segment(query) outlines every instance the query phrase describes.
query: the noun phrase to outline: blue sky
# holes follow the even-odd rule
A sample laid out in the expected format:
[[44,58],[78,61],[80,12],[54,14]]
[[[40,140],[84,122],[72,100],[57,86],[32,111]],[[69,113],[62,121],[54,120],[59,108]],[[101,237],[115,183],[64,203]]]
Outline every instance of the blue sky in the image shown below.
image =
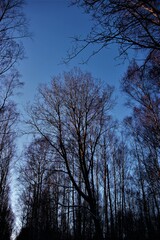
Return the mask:
[[84,11],[75,6],[69,7],[70,1],[66,0],[26,0],[27,4],[24,8],[24,12],[29,21],[29,28],[33,35],[32,39],[24,39],[24,45],[27,58],[20,63],[18,67],[22,76],[22,80],[24,81],[25,85],[22,91],[22,95],[18,97],[18,102],[20,107],[25,107],[28,101],[32,101],[37,91],[38,85],[41,83],[46,83],[50,81],[52,77],[64,71],[68,71],[75,66],[79,66],[82,70],[91,72],[93,76],[100,79],[104,82],[115,86],[116,90],[114,95],[118,96],[117,105],[113,112],[114,116],[121,120],[123,119],[127,112],[123,105],[124,101],[124,97],[119,91],[119,84],[128,63],[122,65],[122,60],[115,60],[118,54],[117,46],[112,46],[108,49],[105,49],[94,57],[86,64],[78,64],[83,61],[81,60],[86,58],[93,49],[91,48],[83,53],[66,65],[60,64],[62,60],[66,55],[68,50],[72,47],[73,36],[78,35],[85,36],[89,30],[91,25],[90,17],[82,12]]
[[[52,77],[64,71],[68,71],[76,65],[85,71],[91,72],[94,77],[100,79],[105,83],[115,86],[116,90],[114,94],[118,97],[116,106],[113,112],[114,117],[122,120],[128,111],[123,105],[125,97],[119,90],[119,83],[127,67],[127,63],[123,64],[121,60],[115,60],[118,54],[117,46],[110,46],[110,49],[105,49],[94,57],[85,65],[79,64],[82,60],[86,58],[93,49],[91,48],[70,62],[68,65],[60,64],[62,60],[66,55],[68,50],[72,47],[72,37],[76,35],[85,36],[91,27],[90,17],[83,13],[83,10],[78,8],[75,6],[69,7],[69,0],[26,0],[27,4],[24,8],[24,12],[29,21],[29,28],[33,35],[32,39],[25,39],[24,44],[26,55],[26,59],[19,63],[18,68],[22,76],[22,80],[25,84],[22,90],[22,94],[17,96],[16,100],[21,111],[26,107],[28,101],[32,102],[37,91],[37,89],[40,83],[49,83]],[[24,137],[19,139],[19,148],[28,141],[27,136],[22,136]],[[12,196],[13,202],[12,200],[13,208],[17,197],[15,191]]]

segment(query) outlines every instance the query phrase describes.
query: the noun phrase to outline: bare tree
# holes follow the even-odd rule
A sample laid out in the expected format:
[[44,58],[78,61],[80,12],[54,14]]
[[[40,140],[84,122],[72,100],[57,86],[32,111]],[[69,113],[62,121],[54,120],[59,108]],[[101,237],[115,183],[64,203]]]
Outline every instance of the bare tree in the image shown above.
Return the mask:
[[[22,10],[24,4],[24,0],[0,0],[0,230],[2,239],[9,239],[11,234],[12,228],[13,214],[11,210],[9,202],[10,196],[10,184],[9,180],[11,175],[10,172],[12,164],[13,157],[15,153],[15,148],[16,126],[18,115],[15,102],[13,101],[13,97],[15,93],[15,90],[23,84],[19,80],[20,77],[18,72],[16,69],[16,63],[24,57],[24,52],[23,45],[21,41],[22,38],[29,36],[27,26],[27,22]],[[8,236],[3,234],[7,228],[8,230]]]
[[71,0],[71,3],[80,7],[82,7],[87,14],[91,15],[92,19],[93,25],[89,34],[83,39],[75,36],[75,44],[72,49],[68,54],[67,62],[76,56],[87,47],[90,45],[96,45],[97,47],[95,51],[91,53],[88,59],[103,49],[111,44],[117,43],[120,51],[120,55],[127,53],[128,49],[145,50],[148,55],[155,50],[159,51],[160,49],[159,32],[160,34],[160,16],[159,11],[160,9],[158,0],[149,1],[141,0],[142,1],[136,0],[133,1],[129,0],[99,0]]
[[13,228],[13,224],[14,218],[13,213],[11,207],[9,203],[9,188],[7,184],[5,187],[5,192],[2,197],[2,193],[0,193],[0,199],[1,203],[0,204],[0,231],[1,239],[4,240],[10,240],[11,238]]
[[[45,234],[54,234],[54,236],[58,226],[57,226],[56,222],[58,217],[56,212],[58,206],[58,202],[54,200],[58,193],[55,182],[56,174],[53,175],[52,164],[53,159],[53,155],[50,151],[50,146],[46,139],[42,138],[38,138],[33,140],[27,148],[25,155],[25,163],[21,164],[20,173],[20,181],[23,188],[21,195],[21,198],[23,207],[23,211],[22,213],[24,221],[22,228],[21,233],[22,234],[25,228],[28,228],[28,232],[30,239],[36,239],[38,240],[43,238]],[[26,237],[25,235],[21,237]]]
[[24,1],[22,0],[1,0],[0,3],[0,76],[7,72],[7,71],[13,67],[18,60],[22,59],[24,55],[24,51],[22,43],[20,40],[25,37],[29,36],[29,34],[27,28],[27,22],[22,10],[23,4],[24,6]]
[[151,148],[155,150],[155,154],[158,156],[160,149],[160,117],[159,112],[160,102],[159,90],[160,84],[158,72],[159,70],[158,64],[153,59],[149,60],[142,70],[134,60],[129,67],[122,81],[122,88],[124,92],[126,92],[129,97],[128,105],[133,107],[133,114],[136,121],[137,129],[139,136],[143,142],[150,146]]
[[[5,79],[0,81],[0,230],[2,239],[9,239],[11,234],[12,229],[13,217],[13,213],[12,213],[9,201],[10,197],[10,178],[11,174],[10,173],[12,166],[13,158],[15,154],[15,147],[16,127],[16,123],[18,119],[18,115],[15,104],[11,99],[14,94],[15,89],[21,85],[17,77],[17,72],[16,74],[12,73],[9,79]],[[4,233],[7,227],[8,231],[8,238]]]
[[[59,156],[64,162],[67,173],[75,189],[82,198],[88,203],[91,214],[95,224],[96,238],[99,239],[103,239],[102,234],[98,207],[96,199],[95,184],[95,154],[99,141],[105,130],[105,124],[108,118],[108,112],[111,108],[113,104],[111,97],[114,89],[108,86],[104,89],[97,83],[89,73],[82,73],[79,69],[75,69],[68,73],[64,73],[63,78],[54,78],[50,86],[42,86],[39,90],[39,96],[36,102],[31,107],[29,111],[30,119],[28,122],[32,128],[40,135],[44,136]],[[81,172],[82,182],[80,187],[77,178],[73,173],[72,161],[75,162],[76,169]]]
[[160,179],[159,175],[160,169],[160,164],[159,160],[160,152],[160,117],[159,113],[160,103],[159,89],[160,83],[158,74],[159,70],[159,65],[157,60],[150,58],[144,67],[140,69],[138,65],[134,60],[129,67],[122,81],[122,88],[127,94],[129,98],[128,101],[129,106],[132,107],[133,111],[132,116],[127,118],[125,121],[125,125],[129,127],[131,136],[134,140],[135,144],[132,151],[134,152],[134,157],[137,161],[137,165],[138,179],[141,194],[139,200],[139,212],[143,213],[140,218],[142,223],[146,226],[147,232],[150,238],[153,237],[153,234],[158,234],[159,226],[154,225],[154,219],[159,219],[159,193]]

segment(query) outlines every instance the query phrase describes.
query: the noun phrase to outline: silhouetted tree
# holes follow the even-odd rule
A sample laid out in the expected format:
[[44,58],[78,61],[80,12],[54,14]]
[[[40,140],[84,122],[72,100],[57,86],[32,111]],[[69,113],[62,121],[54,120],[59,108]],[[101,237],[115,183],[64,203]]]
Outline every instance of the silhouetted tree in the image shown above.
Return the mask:
[[[109,117],[107,115],[113,104],[111,97],[113,90],[109,85],[104,90],[97,84],[91,75],[87,73],[83,73],[78,69],[74,69],[74,70],[63,75],[63,81],[59,77],[53,79],[50,86],[42,86],[39,90],[39,99],[30,109],[30,119],[28,122],[34,129],[48,141],[59,157],[64,162],[67,173],[77,193],[88,203],[91,214],[95,224],[96,239],[103,239],[99,213],[99,208],[96,197],[95,172],[96,150],[101,137],[105,131],[105,124]],[[75,161],[77,172],[78,170],[81,174],[82,181],[81,186],[79,186],[77,177],[73,175],[72,168],[72,162]]]
[[17,239],[56,239],[61,240],[80,239],[92,240],[99,239],[117,240],[128,239],[151,240],[153,237],[158,240],[160,229],[159,218],[160,220],[159,163],[159,73],[158,63],[155,52],[143,67],[139,67],[135,61],[131,63],[122,81],[122,87],[129,97],[128,105],[133,110],[132,115],[124,120],[124,124],[122,128],[108,115],[113,105],[112,95],[113,89],[108,86],[103,88],[89,73],[82,73],[79,69],[75,69],[68,73],[53,79],[50,85],[42,85],[39,89],[39,93],[34,103],[28,108],[29,117],[27,123],[36,138],[32,141],[26,151],[25,157],[26,165],[23,166],[20,180],[24,182],[24,187],[22,196],[23,204],[23,222],[21,231]]
[[58,207],[54,203],[59,204],[54,199],[57,193],[57,191],[54,196],[54,184],[52,181],[52,161],[53,155],[50,151],[48,142],[43,138],[39,139],[35,139],[30,145],[27,150],[25,154],[26,163],[22,166],[21,171],[21,180],[23,184],[22,200],[24,208],[22,209],[24,210],[23,215],[24,222],[21,234],[26,234],[22,232],[27,228],[28,234],[30,239],[41,239],[43,235],[48,234],[54,235],[58,227],[56,223],[56,217],[58,217],[56,212]]
[[21,39],[29,35],[27,27],[27,22],[22,10],[24,4],[24,0],[1,0],[0,3],[0,238],[5,240],[10,239],[12,231],[13,223],[13,214],[10,205],[9,201],[10,197],[10,181],[12,162],[14,156],[15,150],[16,123],[18,118],[18,114],[16,109],[16,105],[13,99],[16,89],[22,85],[19,80],[20,76],[16,68],[16,63],[24,57],[24,52],[23,45]]
[[13,225],[12,226],[13,220],[13,214],[10,205],[9,201],[10,185],[10,177],[11,177],[10,173],[12,166],[13,158],[15,153],[15,149],[16,125],[18,118],[18,114],[16,108],[16,106],[12,100],[12,98],[17,87],[20,87],[21,85],[18,78],[17,73],[12,73],[9,79],[5,79],[0,81],[0,229],[1,235],[0,233],[2,239],[10,239],[11,234]]
[[87,47],[94,44],[98,47],[90,56],[94,55],[100,51],[104,48],[111,44],[117,43],[119,47],[120,51],[120,55],[127,53],[128,49],[145,50],[148,56],[149,57],[152,52],[160,50],[160,43],[159,39],[160,27],[159,19],[160,19],[159,11],[160,9],[158,0],[149,1],[143,0],[133,0],[135,1],[127,0],[107,0],[103,1],[87,0],[71,0],[71,3],[80,7],[82,7],[87,14],[91,15],[93,25],[90,32],[88,34],[84,39],[78,38],[80,37],[75,37],[76,44],[73,46],[72,50],[68,55],[67,61],[68,61],[76,56]]
[[0,77],[14,66],[17,61],[23,58],[24,54],[23,53],[23,46],[21,41],[20,40],[21,38],[29,36],[29,34],[27,28],[27,22],[22,10],[24,4],[24,0],[1,0],[0,3],[0,57]]
[[157,74],[158,69],[158,63],[155,58],[151,58],[146,64],[143,68],[139,68],[139,67],[135,61],[130,65],[127,72],[122,81],[122,87],[124,91],[128,94],[129,98],[128,104],[133,108],[133,112],[132,117],[130,117],[125,120],[125,124],[129,127],[131,136],[133,137],[134,145],[132,152],[134,157],[137,161],[137,175],[138,184],[140,187],[140,192],[139,199],[137,199],[139,208],[138,211],[139,216],[139,220],[146,229],[146,233],[150,239],[154,236],[155,240],[157,236],[159,231],[159,224],[155,224],[155,221],[159,222],[160,213],[159,210],[159,194],[160,178],[159,174],[160,170],[159,160],[160,148],[160,117],[159,113],[160,103],[159,89],[160,83],[159,78]]
[[2,240],[10,240],[13,228],[13,224],[14,218],[13,213],[11,207],[9,203],[9,190],[8,186],[5,186],[5,191],[2,197],[2,191],[0,194],[0,235]]

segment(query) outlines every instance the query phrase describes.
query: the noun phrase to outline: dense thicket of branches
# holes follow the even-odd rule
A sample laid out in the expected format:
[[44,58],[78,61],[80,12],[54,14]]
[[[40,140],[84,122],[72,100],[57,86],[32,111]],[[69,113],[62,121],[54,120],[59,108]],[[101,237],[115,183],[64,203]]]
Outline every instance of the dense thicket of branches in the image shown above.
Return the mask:
[[18,118],[18,115],[15,102],[13,101],[13,97],[18,87],[20,87],[22,84],[19,79],[19,74],[16,68],[16,64],[18,60],[22,59],[24,54],[23,49],[23,45],[19,40],[27,35],[27,26],[25,17],[22,12],[22,7],[24,3],[22,0],[0,0],[0,239],[5,240],[10,240],[13,228],[13,222],[14,218],[12,210],[10,200],[11,174],[10,174],[12,166],[13,158],[15,154],[16,123]]
[[13,214],[10,205],[10,177],[11,179],[10,171],[12,167],[12,161],[15,154],[15,147],[16,127],[16,123],[18,119],[18,115],[14,101],[12,99],[14,93],[17,88],[21,86],[16,72],[14,73],[8,74],[7,78],[0,81],[0,236],[4,239],[9,240],[12,232],[13,222]]
[[[18,206],[21,212],[22,227],[16,240],[41,240],[45,239],[70,240],[100,240],[104,239],[111,240],[133,239],[146,240],[158,240],[160,235],[160,77],[160,65],[159,56],[160,44],[159,40],[160,28],[160,8],[159,1],[132,0],[84,0],[73,0],[72,3],[82,7],[87,13],[91,14],[94,25],[89,35],[84,39],[75,39],[83,44],[77,45],[69,55],[68,61],[74,57],[90,44],[97,44],[97,49],[93,54],[112,43],[118,43],[120,47],[120,54],[125,54],[130,49],[144,50],[144,61],[139,65],[134,59],[130,64],[121,82],[122,89],[128,96],[128,105],[132,110],[131,116],[125,119],[123,126],[119,126],[111,117],[111,111],[114,104],[113,95],[113,87],[102,84],[92,77],[91,73],[84,73],[77,69],[54,78],[50,84],[41,86],[35,101],[28,109],[28,119],[27,123],[33,136],[32,140],[25,150],[21,163],[19,178],[21,189]],[[0,239],[5,240],[11,239],[14,218],[10,202],[10,174],[15,153],[16,124],[18,119],[18,114],[13,98],[15,92],[22,84],[19,80],[19,74],[15,67],[16,62],[23,58],[23,47],[19,39],[28,35],[25,18],[22,12],[24,2],[20,0],[0,0]]]
[[24,37],[28,36],[27,23],[24,15],[22,11],[22,8],[24,4],[24,0],[1,0],[0,3],[0,76],[5,73],[13,67],[18,60],[22,59],[24,55],[23,46],[20,40]]
[[147,58],[155,50],[160,50],[160,42],[159,38],[160,30],[160,6],[158,0],[149,1],[143,0],[79,0],[71,0],[71,3],[78,6],[83,8],[85,12],[91,16],[92,20],[92,26],[91,30],[85,38],[83,39],[79,37],[75,37],[75,44],[72,49],[68,54],[66,61],[69,61],[76,56],[90,45],[95,45],[96,47],[92,53],[85,59],[88,60],[92,56],[111,44],[117,43],[120,51],[120,55],[128,54],[128,49],[145,50]]
[[41,86],[35,103],[30,107],[28,124],[36,137],[27,148],[25,155],[25,163],[21,168],[21,181],[23,182],[22,201],[23,208],[22,217],[22,229],[17,239],[81,239],[95,240],[106,239],[113,240],[128,239],[137,239],[144,240],[159,239],[160,227],[160,148],[159,81],[158,73],[154,71],[157,65],[151,59],[143,70],[133,61],[122,81],[122,87],[129,97],[128,105],[133,108],[133,116],[124,120],[123,132],[117,125],[110,116],[112,106],[114,102],[112,98],[113,87],[108,86],[104,88],[89,74],[76,69],[59,77],[55,77],[49,86]]

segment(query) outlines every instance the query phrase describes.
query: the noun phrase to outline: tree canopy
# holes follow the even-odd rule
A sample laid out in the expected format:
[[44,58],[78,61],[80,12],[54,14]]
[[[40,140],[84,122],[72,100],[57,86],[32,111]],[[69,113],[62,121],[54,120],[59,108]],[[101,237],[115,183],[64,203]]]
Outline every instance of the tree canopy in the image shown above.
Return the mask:
[[88,34],[84,39],[77,37],[75,39],[75,46],[69,54],[67,59],[68,61],[76,56],[88,46],[91,45],[96,45],[96,50],[92,52],[90,56],[94,55],[106,47],[113,43],[117,43],[120,51],[120,55],[128,54],[127,53],[129,49],[140,50],[145,50],[147,57],[156,50],[159,51],[160,49],[160,42],[159,38],[160,30],[160,6],[158,0],[151,1],[141,0],[102,0],[72,0],[71,3],[78,6],[83,8],[85,13],[91,15],[92,19],[92,26],[91,30]]

